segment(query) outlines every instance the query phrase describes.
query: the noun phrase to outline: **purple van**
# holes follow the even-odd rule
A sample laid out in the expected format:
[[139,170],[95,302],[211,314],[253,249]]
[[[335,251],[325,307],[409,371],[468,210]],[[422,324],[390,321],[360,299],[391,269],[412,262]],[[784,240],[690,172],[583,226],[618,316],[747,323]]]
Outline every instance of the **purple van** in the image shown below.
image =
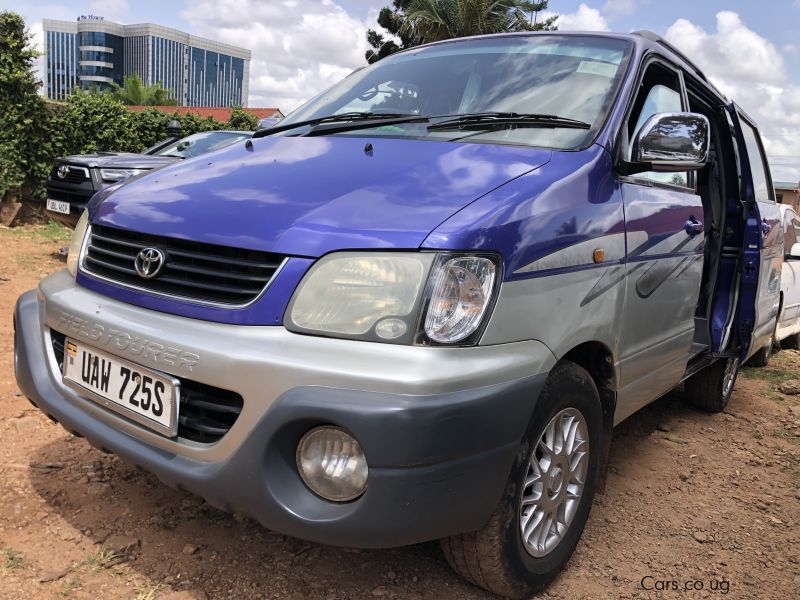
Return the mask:
[[569,560],[588,518],[596,487],[601,483],[615,424],[683,382],[687,402],[717,412],[727,406],[742,361],[765,361],[777,316],[784,237],[756,124],[714,88],[698,68],[658,36],[546,32],[450,40],[401,52],[354,73],[254,139],[146,174],[95,196],[75,231],[67,267],[18,299],[15,315],[15,367],[19,386],[35,405],[68,430],[218,507],[250,515],[272,530],[322,543],[362,547],[392,547],[439,539],[448,562],[468,580],[497,594],[522,598],[545,587]]

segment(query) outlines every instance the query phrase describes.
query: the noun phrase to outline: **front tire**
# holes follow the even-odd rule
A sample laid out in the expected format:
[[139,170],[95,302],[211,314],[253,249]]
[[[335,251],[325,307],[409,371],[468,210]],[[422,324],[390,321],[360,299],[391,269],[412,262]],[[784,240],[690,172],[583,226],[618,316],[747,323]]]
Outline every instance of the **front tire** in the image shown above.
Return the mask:
[[713,413],[720,412],[726,408],[730,400],[739,370],[739,357],[730,357],[726,359],[720,359],[691,377],[685,382],[685,398],[688,403],[697,408]]
[[599,395],[591,376],[581,367],[569,361],[562,361],[553,368],[535,406],[534,413],[512,469],[504,494],[484,529],[440,540],[444,555],[453,569],[469,581],[493,593],[511,598],[525,598],[542,590],[556,577],[572,555],[588,518],[600,469],[603,434],[603,421]]

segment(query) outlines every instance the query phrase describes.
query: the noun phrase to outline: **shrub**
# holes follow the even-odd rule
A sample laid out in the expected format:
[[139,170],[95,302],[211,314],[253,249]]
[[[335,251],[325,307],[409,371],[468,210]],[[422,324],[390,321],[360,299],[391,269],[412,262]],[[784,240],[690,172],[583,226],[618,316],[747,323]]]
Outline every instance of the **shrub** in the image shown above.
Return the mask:
[[241,106],[233,106],[227,126],[228,129],[251,131],[255,131],[258,125],[258,119],[252,114],[244,111]]

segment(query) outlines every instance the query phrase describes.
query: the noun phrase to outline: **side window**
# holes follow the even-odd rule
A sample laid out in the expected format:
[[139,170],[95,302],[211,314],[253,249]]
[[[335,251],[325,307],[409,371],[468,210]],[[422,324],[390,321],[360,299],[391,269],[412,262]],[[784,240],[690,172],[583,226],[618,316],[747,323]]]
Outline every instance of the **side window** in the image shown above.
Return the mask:
[[[680,112],[684,110],[682,100],[680,81],[677,74],[664,66],[657,64],[651,64],[646,71],[628,123],[628,132],[629,146],[626,151],[629,159],[632,151],[631,145],[635,135],[653,114],[668,112]],[[650,181],[688,187],[688,173],[665,173],[647,172],[634,176],[638,178],[646,179]]]
[[754,128],[744,121],[740,119],[742,127],[742,131],[750,164],[754,188],[755,198],[758,201],[772,201],[774,193],[771,189],[767,175],[764,154],[758,135]]
[[786,210],[784,214],[783,230],[784,236],[784,244],[785,252],[789,252],[793,245],[797,239],[797,233],[800,232],[800,223],[796,214],[795,214],[790,210]]
[[793,221],[793,225],[795,236],[795,243],[796,243],[800,242],[800,218],[798,218],[796,214],[795,217]]

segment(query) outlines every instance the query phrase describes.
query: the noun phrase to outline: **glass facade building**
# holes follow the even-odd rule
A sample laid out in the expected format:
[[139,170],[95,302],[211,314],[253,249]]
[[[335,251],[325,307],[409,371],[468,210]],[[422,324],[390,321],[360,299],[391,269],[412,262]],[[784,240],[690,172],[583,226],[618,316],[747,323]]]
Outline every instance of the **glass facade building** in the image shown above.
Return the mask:
[[153,24],[124,25],[91,17],[83,17],[74,22],[44,19],[43,23],[45,46],[45,86],[47,98],[63,101],[76,87],[87,89],[94,87],[106,89],[115,84],[122,85],[126,76],[136,73],[145,84],[160,84],[172,92],[180,106],[215,106],[247,105],[249,70],[251,55],[249,50],[190,35],[177,30]]

